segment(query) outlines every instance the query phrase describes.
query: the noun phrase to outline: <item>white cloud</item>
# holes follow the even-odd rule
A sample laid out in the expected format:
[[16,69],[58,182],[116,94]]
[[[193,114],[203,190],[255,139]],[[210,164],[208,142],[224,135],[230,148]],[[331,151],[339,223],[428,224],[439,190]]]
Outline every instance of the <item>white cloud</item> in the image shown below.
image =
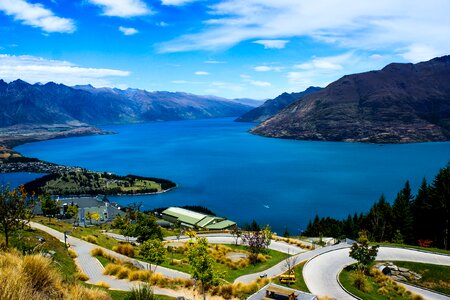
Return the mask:
[[25,55],[19,56],[0,54],[0,78],[9,81],[19,79],[32,83],[41,82],[43,83],[51,81],[61,83],[68,85],[85,84],[91,84],[95,86],[113,86],[108,80],[109,77],[120,77],[129,76],[130,72],[126,71],[100,68],[91,68],[81,67],[66,61],[50,60],[38,57]]
[[448,15],[450,8],[450,1],[446,0],[413,1],[407,0],[387,0],[369,1],[347,0],[318,0],[314,1],[300,0],[222,0],[217,4],[210,6],[210,12],[211,18],[205,21],[205,25],[199,32],[184,35],[159,45],[160,52],[174,52],[198,50],[210,50],[225,49],[247,40],[269,40],[288,39],[296,37],[306,37],[347,49],[359,49],[371,51],[402,49],[405,58],[414,57],[417,52],[414,45],[427,45],[430,51],[418,51],[425,56],[436,55],[442,55],[450,52],[450,39],[444,37],[450,36],[450,19]]
[[182,6],[187,4],[190,3],[198,1],[199,0],[161,0],[161,2],[163,5],[178,6]]
[[24,24],[39,28],[46,32],[50,32],[71,33],[75,31],[76,27],[74,21],[71,19],[55,16],[53,12],[37,2],[36,4],[29,3],[23,0],[0,0],[0,10],[9,16],[13,16],[15,20],[20,21]]
[[207,60],[203,62],[206,64],[221,64],[226,63],[225,61],[211,60]]
[[422,61],[428,60],[430,58],[435,57],[440,55],[440,51],[431,47],[427,45],[419,44],[414,44],[407,47],[401,51],[401,56],[408,61],[415,63]]
[[197,71],[193,74],[201,76],[209,75],[209,72],[203,71]]
[[153,13],[144,2],[140,0],[87,0],[92,4],[102,7],[103,11],[103,15],[108,16],[113,16],[125,18],[139,16],[147,15]]
[[285,48],[285,45],[290,41],[286,40],[256,40],[258,41],[253,41],[253,43],[259,44],[264,46],[265,49],[281,49]]
[[280,67],[270,66],[264,65],[260,65],[262,66],[255,66],[253,69],[258,72],[265,72],[274,71],[279,72],[283,69]]
[[260,87],[267,87],[271,86],[271,83],[270,82],[262,81],[252,80],[248,80],[249,83],[255,86]]
[[165,27],[169,26],[169,24],[163,21],[159,21],[161,22],[158,22],[154,25],[161,27]]
[[244,79],[248,79],[252,77],[246,74],[241,74],[240,77]]
[[123,34],[128,36],[129,35],[133,35],[138,33],[139,31],[134,28],[132,28],[120,26],[119,29]]
[[294,65],[294,69],[301,69],[305,70],[314,69],[341,70],[343,69],[342,63],[347,63],[353,55],[350,51],[341,55],[325,57],[315,57],[311,60],[305,63]]

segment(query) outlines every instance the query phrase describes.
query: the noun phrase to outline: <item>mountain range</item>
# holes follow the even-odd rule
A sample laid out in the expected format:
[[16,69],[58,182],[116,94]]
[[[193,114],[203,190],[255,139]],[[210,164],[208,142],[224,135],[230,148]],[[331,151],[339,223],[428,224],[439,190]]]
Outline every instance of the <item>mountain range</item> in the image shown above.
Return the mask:
[[450,140],[450,56],[443,56],[428,61],[415,64],[409,63],[392,63],[380,70],[345,76],[330,84],[325,88],[319,91],[301,98],[286,107],[278,113],[252,129],[253,133],[270,137],[312,140],[343,141],[381,143],[399,143]]
[[271,117],[293,102],[295,101],[299,101],[305,96],[321,90],[321,87],[308,87],[305,91],[296,93],[284,93],[273,99],[265,101],[262,105],[255,108],[247,112],[235,120],[238,122],[261,122]]
[[98,125],[132,123],[150,121],[160,121],[239,116],[251,109],[258,103],[248,99],[238,100],[230,100],[213,96],[199,96],[187,93],[173,92],[150,92],[138,89],[128,89],[124,90],[107,88],[95,88],[89,85],[71,87],[51,82],[44,84],[30,84],[21,80],[17,80],[10,83],[0,80],[0,104],[2,108],[0,112],[0,127],[6,127],[20,125],[63,124],[73,125],[78,124]]

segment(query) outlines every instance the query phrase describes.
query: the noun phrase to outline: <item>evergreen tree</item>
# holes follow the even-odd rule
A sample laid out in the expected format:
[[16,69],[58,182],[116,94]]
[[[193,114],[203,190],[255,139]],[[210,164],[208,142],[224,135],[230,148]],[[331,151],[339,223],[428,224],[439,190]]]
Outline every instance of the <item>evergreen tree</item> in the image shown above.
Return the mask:
[[392,233],[392,224],[391,226],[392,218],[392,212],[390,204],[386,200],[385,196],[381,195],[380,199],[371,208],[367,217],[368,229],[371,233],[372,239],[378,242],[381,242],[386,240],[390,240]]
[[427,183],[425,178],[423,178],[422,183],[419,189],[412,206],[414,235],[414,241],[429,239],[432,240],[432,230],[433,216],[431,211],[430,194],[430,189]]
[[396,198],[392,207],[393,221],[393,227],[394,231],[399,230],[406,244],[407,243],[413,243],[413,216],[411,210],[411,203],[412,199],[411,190],[409,186],[409,182],[407,181],[404,188],[398,193]]
[[449,236],[450,232],[450,163],[444,168],[442,168],[436,176],[431,186],[430,193],[431,212],[433,217],[432,222],[433,232],[435,235],[436,246],[448,249]]

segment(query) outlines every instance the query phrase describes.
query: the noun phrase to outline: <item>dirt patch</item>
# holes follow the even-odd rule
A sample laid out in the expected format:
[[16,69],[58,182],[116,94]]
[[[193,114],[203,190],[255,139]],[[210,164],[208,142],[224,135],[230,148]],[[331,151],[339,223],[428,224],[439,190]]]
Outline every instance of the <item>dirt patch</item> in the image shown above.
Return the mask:
[[230,252],[226,254],[226,257],[231,259],[234,262],[238,261],[242,259],[246,259],[248,256],[248,254],[239,252]]

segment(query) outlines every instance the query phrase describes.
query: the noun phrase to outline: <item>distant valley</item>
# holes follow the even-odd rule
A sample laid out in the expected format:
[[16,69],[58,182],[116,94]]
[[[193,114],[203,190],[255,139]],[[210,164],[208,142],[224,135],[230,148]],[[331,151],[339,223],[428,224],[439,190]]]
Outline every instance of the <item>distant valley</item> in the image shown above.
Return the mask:
[[311,140],[383,143],[400,143],[438,141],[445,141],[450,139],[450,56],[446,56],[415,64],[407,64],[393,63],[378,71],[373,71],[345,76],[329,85],[324,89],[300,98],[270,118],[264,121],[251,131],[256,134],[270,137]]

